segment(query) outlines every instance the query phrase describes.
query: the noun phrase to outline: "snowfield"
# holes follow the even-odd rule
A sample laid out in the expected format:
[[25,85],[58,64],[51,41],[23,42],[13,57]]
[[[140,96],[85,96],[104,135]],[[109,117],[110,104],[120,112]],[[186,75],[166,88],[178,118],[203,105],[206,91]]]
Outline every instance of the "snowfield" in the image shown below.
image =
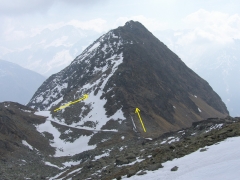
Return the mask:
[[[156,171],[147,171],[147,174],[140,176],[136,175],[129,178],[125,178],[123,179],[140,180],[200,180],[235,180],[240,179],[240,173],[239,169],[240,165],[240,137],[236,137],[232,138],[229,138],[223,141],[218,144],[210,146],[206,146],[206,151],[200,152],[200,149],[197,151],[181,158],[175,159],[171,161],[168,161],[162,164],[164,167]],[[177,171],[170,171],[175,166],[179,167]]]
[[[50,111],[41,111],[34,114],[48,117],[45,123],[36,126],[38,132],[43,133],[43,132],[47,132],[53,135],[54,138],[51,143],[51,146],[56,148],[55,157],[68,156],[72,156],[76,154],[80,153],[87,150],[93,149],[97,146],[93,145],[91,147],[88,143],[91,137],[92,136],[81,136],[73,142],[67,142],[61,139],[60,138],[61,133],[59,132],[57,128],[52,125],[51,122],[56,122],[51,116]],[[27,145],[24,141],[25,145]]]

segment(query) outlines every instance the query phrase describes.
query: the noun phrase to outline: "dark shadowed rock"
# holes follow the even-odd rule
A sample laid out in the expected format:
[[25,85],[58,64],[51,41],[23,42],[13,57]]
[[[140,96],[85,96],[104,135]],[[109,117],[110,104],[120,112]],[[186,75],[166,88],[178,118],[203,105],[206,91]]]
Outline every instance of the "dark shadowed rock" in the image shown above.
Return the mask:
[[149,165],[147,169],[153,171],[154,171],[160,168],[164,168],[163,167],[161,163],[155,163],[157,164],[153,164]]
[[173,171],[177,171],[179,169],[177,168],[179,167],[175,166],[170,170]]

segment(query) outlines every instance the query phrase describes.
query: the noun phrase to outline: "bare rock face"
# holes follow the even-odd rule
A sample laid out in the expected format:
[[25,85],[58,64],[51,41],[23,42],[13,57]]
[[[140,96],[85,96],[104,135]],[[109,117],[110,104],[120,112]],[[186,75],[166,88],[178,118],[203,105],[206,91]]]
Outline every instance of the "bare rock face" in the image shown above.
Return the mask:
[[[221,99],[213,90],[206,81],[201,78],[184,64],[179,57],[170,50],[139,22],[129,21],[124,26],[114,29],[103,35],[73,60],[71,64],[60,72],[49,77],[38,89],[28,104],[28,106],[40,110],[47,110],[51,111],[52,117],[58,121],[72,127],[79,127],[94,131],[111,130],[133,134],[137,132],[147,137],[155,137],[162,133],[176,130],[181,128],[190,126],[192,122],[197,121],[211,117],[224,117],[228,115],[228,111]],[[59,111],[55,112],[53,110],[67,103],[78,99],[84,96],[84,94],[88,94],[88,98]],[[140,108],[140,113],[147,131],[146,134],[143,130],[137,114],[135,112],[136,107]]]

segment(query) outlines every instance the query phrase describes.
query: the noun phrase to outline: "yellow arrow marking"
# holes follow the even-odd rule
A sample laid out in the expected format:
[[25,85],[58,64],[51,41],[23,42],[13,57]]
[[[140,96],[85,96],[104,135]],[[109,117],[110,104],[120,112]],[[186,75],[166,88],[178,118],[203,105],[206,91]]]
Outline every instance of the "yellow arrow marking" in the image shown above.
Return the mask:
[[144,131],[145,133],[146,131],[146,130],[142,120],[139,112],[140,112],[140,109],[138,108],[136,108],[135,113],[137,113],[139,118]]
[[71,105],[71,104],[75,104],[75,103],[79,102],[88,98],[88,95],[87,94],[83,94],[85,95],[81,98],[75,101],[71,102],[68,103],[64,105],[59,107],[60,108],[55,109],[54,112],[58,111],[67,107]]

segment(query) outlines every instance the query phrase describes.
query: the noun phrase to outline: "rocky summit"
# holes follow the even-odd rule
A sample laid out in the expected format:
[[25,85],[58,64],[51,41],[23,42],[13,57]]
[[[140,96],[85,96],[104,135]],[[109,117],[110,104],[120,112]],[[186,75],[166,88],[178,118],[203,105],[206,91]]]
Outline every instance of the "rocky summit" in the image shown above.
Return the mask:
[[[40,86],[28,104],[29,107],[42,111],[49,111],[49,115],[54,122],[60,124],[86,130],[91,137],[93,144],[113,138],[115,132],[127,133],[129,137],[137,134],[146,137],[156,137],[163,133],[180,129],[192,125],[190,123],[211,117],[224,117],[228,115],[228,111],[221,99],[213,90],[207,82],[200,77],[185,65],[178,56],[171,51],[139,22],[129,21],[124,26],[111,30],[99,38],[72,61],[70,65],[58,73],[51,76]],[[143,130],[138,114],[134,113],[136,108],[140,108],[140,114],[147,132]],[[54,110],[65,105],[65,108],[55,111]],[[85,95],[89,96],[85,99],[80,100]],[[79,99],[78,103],[70,104]]]

